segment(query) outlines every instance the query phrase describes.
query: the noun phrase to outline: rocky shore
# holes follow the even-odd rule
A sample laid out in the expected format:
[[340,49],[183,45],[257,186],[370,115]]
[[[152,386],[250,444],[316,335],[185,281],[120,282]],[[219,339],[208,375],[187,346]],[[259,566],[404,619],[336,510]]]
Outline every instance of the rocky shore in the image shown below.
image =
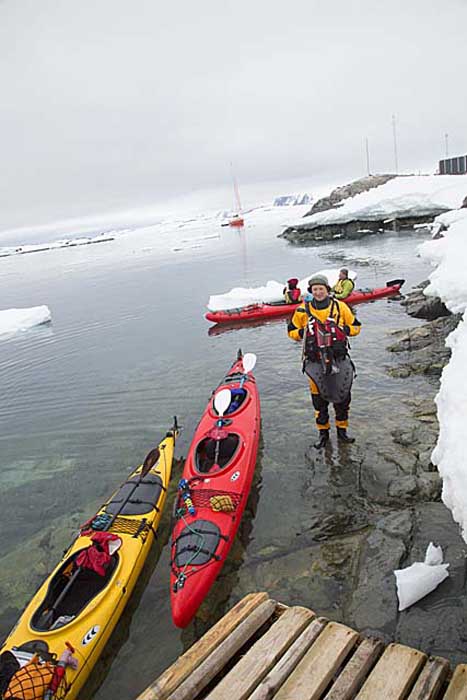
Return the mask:
[[[450,659],[454,663],[464,662],[467,654],[467,639],[463,622],[467,615],[467,600],[465,596],[467,548],[450,513],[441,501],[441,479],[430,458],[437,440],[438,426],[434,400],[442,369],[449,357],[443,341],[459,320],[455,316],[447,315],[442,304],[421,295],[422,285],[404,301],[408,312],[428,322],[411,330],[395,332],[389,350],[387,370],[399,383],[403,377],[406,383],[398,401],[392,396],[377,398],[385,404],[386,420],[375,423],[371,420],[371,409],[354,447],[339,446],[337,452],[318,452],[311,447],[305,455],[305,465],[288,465],[290,478],[301,483],[300,499],[296,502],[293,518],[284,519],[285,536],[276,542],[273,537],[249,543],[247,562],[238,570],[226,571],[205,606],[206,614],[210,616],[218,603],[224,609],[226,592],[235,590],[235,601],[251,590],[268,590],[270,595],[289,604],[308,605],[317,612],[389,641],[399,641]],[[438,589],[404,612],[399,612],[394,570],[423,560],[429,541],[441,544],[451,575]],[[424,388],[420,393],[406,388],[408,381]]]
[[337,188],[328,196],[317,201],[309,212],[304,216],[304,221],[288,228],[278,235],[291,243],[300,245],[323,242],[338,239],[346,239],[357,240],[369,235],[383,234],[387,231],[405,231],[431,224],[436,216],[444,212],[447,208],[435,208],[431,206],[419,215],[411,216],[396,212],[390,217],[379,218],[375,216],[367,215],[332,223],[321,223],[320,219],[306,221],[306,217],[312,217],[316,214],[342,207],[347,199],[381,186],[395,178],[396,174],[384,174],[380,175],[371,175]]

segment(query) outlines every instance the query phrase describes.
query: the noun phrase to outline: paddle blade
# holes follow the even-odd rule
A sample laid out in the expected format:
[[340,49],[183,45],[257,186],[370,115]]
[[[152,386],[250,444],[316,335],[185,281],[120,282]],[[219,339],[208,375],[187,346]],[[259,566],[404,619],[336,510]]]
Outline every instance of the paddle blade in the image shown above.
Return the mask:
[[388,287],[395,286],[402,286],[405,282],[405,280],[403,279],[394,279],[386,282],[386,286]]
[[142,477],[148,474],[148,472],[152,469],[159,459],[160,455],[160,452],[158,448],[153,448],[147,455],[144,461],[140,476]]
[[253,353],[246,353],[243,358],[243,365],[244,373],[246,374],[253,370],[256,364],[257,358],[257,356]]
[[221,418],[229,406],[231,402],[231,393],[229,389],[223,389],[217,393],[214,398],[214,407],[218,413]]

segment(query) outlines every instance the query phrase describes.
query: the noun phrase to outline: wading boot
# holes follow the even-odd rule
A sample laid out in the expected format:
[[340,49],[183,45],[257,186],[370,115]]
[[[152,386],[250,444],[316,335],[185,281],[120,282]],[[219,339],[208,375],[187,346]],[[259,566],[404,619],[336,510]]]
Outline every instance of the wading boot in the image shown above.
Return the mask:
[[317,449],[321,449],[325,447],[328,443],[330,438],[329,435],[329,430],[325,429],[326,430],[319,430],[319,439],[315,444],[314,442],[314,447]]
[[344,443],[350,444],[355,442],[355,438],[351,437],[347,434],[347,432],[346,428],[342,428],[338,427],[337,430],[337,434],[338,440]]

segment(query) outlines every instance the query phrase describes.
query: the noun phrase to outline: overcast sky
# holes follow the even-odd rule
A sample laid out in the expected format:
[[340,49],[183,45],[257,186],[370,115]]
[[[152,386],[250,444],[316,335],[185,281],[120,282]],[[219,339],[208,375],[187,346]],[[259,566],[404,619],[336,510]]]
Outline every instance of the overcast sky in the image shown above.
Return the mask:
[[290,0],[284,4],[265,0],[177,0],[0,0],[0,136],[1,142],[0,227],[46,221],[48,217],[156,202],[178,193],[229,183],[231,160],[241,183],[299,177],[341,179],[366,174],[365,137],[369,139],[372,172],[394,171],[392,114],[396,115],[400,171],[433,171],[445,148],[444,133],[448,133],[450,155],[467,153],[466,107],[467,103],[466,0],[339,0]]

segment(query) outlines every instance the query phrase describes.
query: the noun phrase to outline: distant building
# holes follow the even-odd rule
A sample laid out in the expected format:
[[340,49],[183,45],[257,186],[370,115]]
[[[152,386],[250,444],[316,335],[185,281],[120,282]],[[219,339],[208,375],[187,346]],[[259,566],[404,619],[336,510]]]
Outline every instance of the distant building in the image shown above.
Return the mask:
[[439,161],[439,172],[441,175],[448,174],[467,174],[467,155],[463,155],[465,156],[461,156],[444,159]]

